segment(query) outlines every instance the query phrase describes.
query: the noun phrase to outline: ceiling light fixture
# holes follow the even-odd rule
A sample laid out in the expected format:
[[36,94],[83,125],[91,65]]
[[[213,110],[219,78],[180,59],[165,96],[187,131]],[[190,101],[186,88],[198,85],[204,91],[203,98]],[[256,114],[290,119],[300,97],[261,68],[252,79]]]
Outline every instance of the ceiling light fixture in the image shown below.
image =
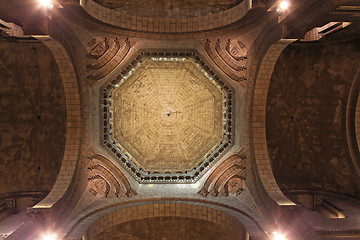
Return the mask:
[[43,7],[50,8],[50,9],[53,8],[54,5],[53,4],[52,0],[39,0],[40,5]]

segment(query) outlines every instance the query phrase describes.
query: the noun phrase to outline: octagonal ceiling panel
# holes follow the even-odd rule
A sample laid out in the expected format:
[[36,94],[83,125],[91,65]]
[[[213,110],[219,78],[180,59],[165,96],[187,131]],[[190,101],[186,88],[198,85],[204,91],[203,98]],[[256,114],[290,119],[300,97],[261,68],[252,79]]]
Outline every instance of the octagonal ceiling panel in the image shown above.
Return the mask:
[[231,91],[205,64],[195,53],[174,53],[170,56],[165,53],[161,58],[157,52],[142,52],[135,59],[114,81],[104,87],[104,144],[124,165],[134,176],[139,182],[195,181],[231,144]]
[[113,137],[120,145],[124,147],[139,165],[148,171],[157,171],[161,173],[169,172],[186,171],[197,165],[208,152],[222,140],[223,132],[223,94],[194,64],[192,60],[176,61],[163,61],[148,59],[143,61],[137,70],[125,81],[113,90],[112,98],[113,104]]

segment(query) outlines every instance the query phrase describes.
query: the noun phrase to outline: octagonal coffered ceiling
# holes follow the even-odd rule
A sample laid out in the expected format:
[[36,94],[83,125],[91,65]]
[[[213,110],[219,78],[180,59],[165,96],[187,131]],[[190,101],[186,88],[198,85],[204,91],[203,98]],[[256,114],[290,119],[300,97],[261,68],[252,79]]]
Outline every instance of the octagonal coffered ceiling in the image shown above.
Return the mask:
[[139,182],[147,182],[196,181],[200,175],[214,163],[231,145],[231,90],[194,52],[186,51],[173,53],[144,51],[139,53],[131,63],[110,83],[105,85],[103,89],[104,133],[104,145]]

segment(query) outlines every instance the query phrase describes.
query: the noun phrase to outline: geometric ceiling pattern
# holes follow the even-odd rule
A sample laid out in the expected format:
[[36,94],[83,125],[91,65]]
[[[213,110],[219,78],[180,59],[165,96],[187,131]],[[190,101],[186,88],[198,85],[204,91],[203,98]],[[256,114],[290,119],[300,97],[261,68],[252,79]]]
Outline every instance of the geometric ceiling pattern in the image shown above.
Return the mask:
[[113,81],[104,85],[102,106],[104,113],[104,145],[139,182],[147,183],[160,182],[195,182],[231,145],[231,90],[194,52],[185,51],[176,53],[142,52],[137,55],[131,65],[126,67]]

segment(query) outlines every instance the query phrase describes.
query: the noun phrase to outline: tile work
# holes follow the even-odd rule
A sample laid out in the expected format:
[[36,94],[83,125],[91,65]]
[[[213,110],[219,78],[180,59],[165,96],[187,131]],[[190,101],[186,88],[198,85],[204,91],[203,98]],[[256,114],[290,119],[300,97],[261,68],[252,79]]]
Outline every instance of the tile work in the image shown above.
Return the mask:
[[225,108],[223,102],[224,97],[222,91],[211,82],[196,66],[192,60],[176,61],[157,61],[145,59],[128,79],[121,81],[120,86],[113,90],[111,96],[112,102],[111,106],[113,134],[114,139],[122,146],[145,171],[164,173],[169,172],[171,173],[189,171],[203,161],[206,155],[211,153],[223,138],[225,121],[223,114]]

